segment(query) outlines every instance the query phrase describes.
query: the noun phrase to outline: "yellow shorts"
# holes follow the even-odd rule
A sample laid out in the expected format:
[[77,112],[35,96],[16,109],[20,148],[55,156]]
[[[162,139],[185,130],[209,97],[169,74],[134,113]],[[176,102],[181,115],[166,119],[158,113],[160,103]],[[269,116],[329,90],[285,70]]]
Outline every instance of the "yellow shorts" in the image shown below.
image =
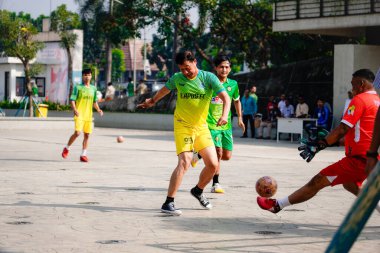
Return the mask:
[[192,127],[185,125],[181,122],[178,122],[175,118],[174,123],[174,135],[176,147],[176,151],[177,155],[183,152],[190,152],[195,151],[197,152],[207,147],[214,146],[214,144],[209,130],[207,124],[201,125],[203,126]]
[[93,126],[92,121],[87,121],[78,119],[74,119],[75,125],[75,131],[81,132],[83,131],[85,133],[91,134],[93,129],[92,124]]

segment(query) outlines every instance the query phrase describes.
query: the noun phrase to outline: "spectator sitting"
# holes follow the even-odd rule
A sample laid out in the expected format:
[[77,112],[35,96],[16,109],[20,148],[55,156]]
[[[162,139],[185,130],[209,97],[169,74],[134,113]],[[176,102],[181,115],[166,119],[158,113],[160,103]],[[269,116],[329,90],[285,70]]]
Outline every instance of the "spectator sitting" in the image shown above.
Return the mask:
[[306,118],[308,117],[309,109],[308,105],[305,102],[304,98],[301,95],[298,99],[299,104],[298,102],[296,109],[296,118]]
[[113,100],[115,95],[115,89],[113,85],[112,86],[112,82],[109,82],[106,90],[105,99],[107,101]]
[[317,121],[317,125],[326,129],[327,131],[328,129],[328,124],[330,113],[327,107],[324,106],[324,100],[320,98],[320,99],[317,100],[317,107],[314,114],[314,117],[318,119]]
[[294,109],[293,105],[291,105],[288,99],[285,99],[285,106],[283,107],[283,111],[281,111],[282,117],[286,118],[290,118],[294,117]]
[[[281,117],[281,113],[276,104],[273,105],[275,106],[269,106],[269,103],[271,103],[271,97],[267,107],[272,109],[268,109],[266,114],[264,114],[263,119],[257,131],[258,136],[257,139],[262,139],[260,138],[266,139],[270,139],[271,137],[271,130],[274,126],[275,129],[277,126],[277,117]],[[264,127],[265,129],[267,131],[264,131]]]

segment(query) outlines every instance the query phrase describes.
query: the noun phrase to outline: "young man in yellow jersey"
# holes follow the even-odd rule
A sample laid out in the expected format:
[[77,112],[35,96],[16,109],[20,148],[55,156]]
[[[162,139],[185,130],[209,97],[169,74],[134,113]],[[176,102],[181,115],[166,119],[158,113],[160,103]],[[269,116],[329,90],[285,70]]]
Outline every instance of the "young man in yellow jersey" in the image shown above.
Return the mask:
[[93,119],[92,118],[92,108],[93,106],[102,117],[103,111],[99,107],[97,101],[97,92],[96,88],[92,85],[90,83],[92,76],[90,69],[84,69],[82,72],[82,77],[83,83],[79,85],[75,85],[70,98],[71,105],[74,113],[75,130],[69,139],[67,146],[63,149],[62,156],[65,160],[70,152],[70,147],[83,130],[84,136],[82,147],[83,147],[80,159],[81,162],[88,162],[87,153],[88,142],[89,136],[92,132]]
[[190,165],[194,150],[200,153],[204,160],[205,166],[201,173],[197,185],[189,191],[199,202],[206,209],[211,209],[212,205],[204,195],[203,190],[213,177],[218,167],[218,160],[214,145],[206,122],[210,101],[214,91],[223,102],[223,112],[217,123],[219,125],[225,125],[228,121],[228,115],[231,103],[228,95],[223,86],[215,75],[209,72],[200,70],[196,67],[197,62],[191,51],[185,51],[177,54],[175,59],[180,71],[172,76],[163,88],[161,88],[153,98],[146,99],[144,103],[137,105],[145,109],[154,106],[161,98],[170,93],[171,90],[177,90],[177,97],[176,108],[174,116],[174,133],[176,146],[176,150],[178,157],[178,163],[171,176],[166,201],[162,206],[160,211],[173,215],[181,215],[182,211],[175,207],[174,198],[184,176]]

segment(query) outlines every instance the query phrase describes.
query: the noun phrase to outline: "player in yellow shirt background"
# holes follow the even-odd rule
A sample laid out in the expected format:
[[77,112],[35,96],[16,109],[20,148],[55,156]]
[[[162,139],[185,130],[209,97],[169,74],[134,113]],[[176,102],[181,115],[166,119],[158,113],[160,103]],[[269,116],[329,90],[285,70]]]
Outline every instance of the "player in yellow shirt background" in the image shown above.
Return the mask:
[[80,162],[88,162],[87,153],[88,144],[89,136],[92,132],[93,118],[93,106],[102,117],[103,111],[99,107],[97,101],[97,92],[96,87],[90,84],[92,76],[91,69],[84,69],[82,72],[82,79],[83,83],[79,85],[75,85],[71,94],[70,99],[71,104],[74,114],[75,129],[62,153],[62,157],[66,159],[70,151],[70,147],[83,130],[84,136],[82,147],[82,152],[80,156]]
[[177,90],[177,96],[176,107],[174,115],[174,134],[176,146],[176,152],[178,156],[178,163],[171,176],[166,201],[161,207],[161,211],[172,215],[181,215],[182,211],[175,207],[174,199],[182,181],[182,179],[189,167],[193,156],[193,150],[198,151],[204,160],[205,167],[200,174],[198,183],[190,192],[199,202],[206,209],[211,209],[212,205],[204,195],[203,190],[213,177],[218,167],[218,160],[214,145],[206,121],[210,102],[213,92],[223,101],[223,111],[216,125],[225,125],[228,121],[228,115],[231,103],[230,99],[223,86],[215,75],[209,72],[200,70],[196,67],[197,62],[192,52],[188,51],[177,53],[175,61],[181,71],[172,76],[162,89],[160,89],[153,98],[146,99],[144,103],[137,105],[145,109],[154,106],[161,98],[170,93],[171,90]]

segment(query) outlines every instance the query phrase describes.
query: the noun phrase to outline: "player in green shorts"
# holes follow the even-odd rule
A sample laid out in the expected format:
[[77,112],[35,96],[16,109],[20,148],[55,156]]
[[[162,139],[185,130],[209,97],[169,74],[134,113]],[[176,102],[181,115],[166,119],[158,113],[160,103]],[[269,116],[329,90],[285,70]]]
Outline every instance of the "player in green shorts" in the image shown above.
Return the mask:
[[[223,105],[223,101],[214,93],[211,100],[207,119],[208,127],[210,130],[214,144],[215,145],[218,158],[218,165],[217,170],[213,178],[213,184],[211,190],[214,193],[225,193],[219,182],[220,166],[220,160],[228,160],[232,157],[233,143],[232,131],[231,114],[231,110],[229,113],[227,125],[218,126],[217,123],[222,113]],[[244,133],[245,126],[242,120],[241,104],[239,98],[239,91],[237,81],[227,78],[231,70],[231,62],[228,56],[224,55],[218,55],[214,60],[216,74],[219,80],[223,85],[231,100],[233,100],[238,117],[238,125],[242,128]],[[195,167],[197,161],[198,155],[195,155],[192,162],[193,167]]]

